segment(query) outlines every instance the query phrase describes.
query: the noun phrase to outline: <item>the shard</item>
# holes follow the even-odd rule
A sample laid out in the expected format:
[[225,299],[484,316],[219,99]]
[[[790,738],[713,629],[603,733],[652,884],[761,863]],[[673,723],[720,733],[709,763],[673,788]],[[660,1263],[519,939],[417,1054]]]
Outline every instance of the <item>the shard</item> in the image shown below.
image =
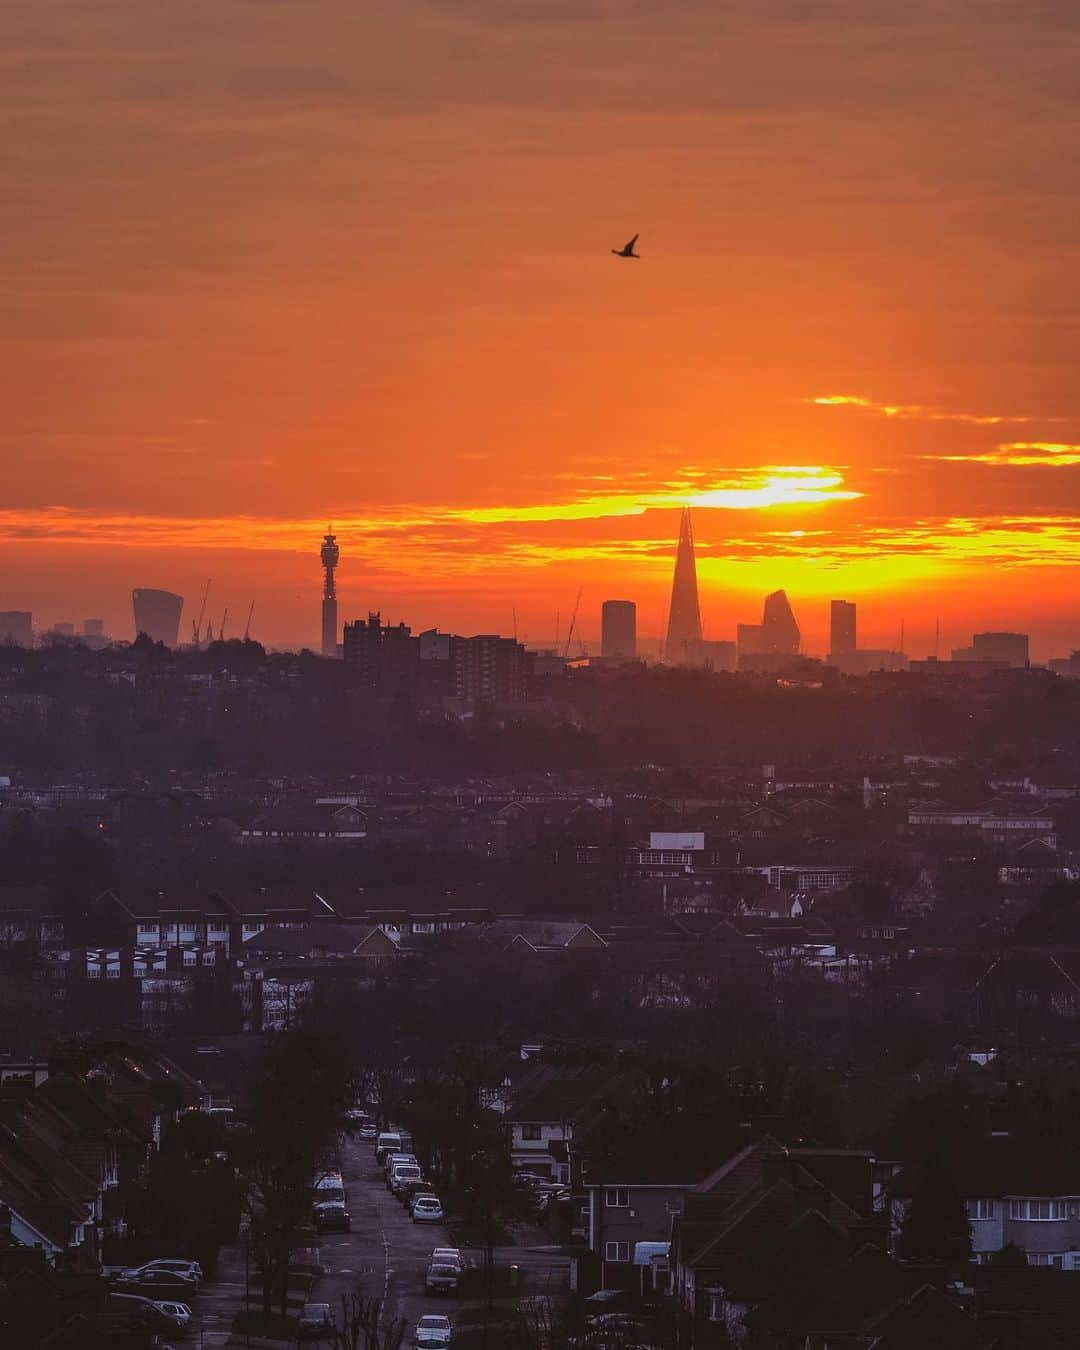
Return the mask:
[[674,572],[665,649],[666,660],[670,663],[687,663],[692,653],[692,644],[701,643],[702,633],[690,508],[684,508],[681,520],[679,540]]

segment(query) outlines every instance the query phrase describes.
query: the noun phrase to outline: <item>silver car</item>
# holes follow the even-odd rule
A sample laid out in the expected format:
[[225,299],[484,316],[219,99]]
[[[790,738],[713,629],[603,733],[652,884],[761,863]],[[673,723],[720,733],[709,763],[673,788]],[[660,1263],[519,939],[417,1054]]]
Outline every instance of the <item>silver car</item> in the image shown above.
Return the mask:
[[414,1330],[413,1343],[417,1350],[447,1350],[450,1344],[452,1333],[451,1321],[446,1315],[425,1315],[419,1319]]

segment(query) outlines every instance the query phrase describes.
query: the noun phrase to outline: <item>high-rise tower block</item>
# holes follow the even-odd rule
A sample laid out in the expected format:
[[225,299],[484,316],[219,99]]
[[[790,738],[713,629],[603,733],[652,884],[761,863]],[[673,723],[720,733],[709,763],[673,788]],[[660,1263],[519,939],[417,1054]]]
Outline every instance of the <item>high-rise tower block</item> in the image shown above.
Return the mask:
[[324,538],[320,555],[322,565],[324,569],[324,586],[322,606],[322,627],[321,650],[324,657],[335,658],[338,652],[337,635],[337,610],[335,570],[340,558],[340,551],[333,533],[328,532]]

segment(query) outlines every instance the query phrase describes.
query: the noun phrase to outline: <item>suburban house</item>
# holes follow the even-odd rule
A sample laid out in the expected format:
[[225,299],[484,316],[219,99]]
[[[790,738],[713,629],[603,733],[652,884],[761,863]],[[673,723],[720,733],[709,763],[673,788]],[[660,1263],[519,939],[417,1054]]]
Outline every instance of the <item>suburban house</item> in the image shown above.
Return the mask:
[[[1015,1139],[991,1137],[981,1142],[969,1142],[951,1158],[950,1167],[965,1202],[971,1227],[974,1262],[985,1265],[993,1254],[1009,1244],[1023,1252],[1030,1266],[1080,1272],[1080,1171],[1073,1156],[1049,1157],[1019,1145]],[[896,1178],[891,1187],[893,1232],[898,1233],[920,1170],[912,1167]]]
[[884,1225],[873,1216],[873,1157],[869,1153],[846,1150],[787,1148],[768,1135],[742,1150],[684,1194],[682,1212],[672,1217],[671,1258],[674,1295],[693,1344],[701,1331],[720,1323],[737,1345],[746,1339],[746,1319],[758,1304],[757,1287],[745,1266],[748,1255],[767,1242],[777,1242],[793,1232],[801,1239],[810,1228],[818,1230],[808,1246],[819,1251],[832,1244],[837,1256],[869,1242],[884,1247]]
[[503,1113],[510,1130],[511,1163],[515,1168],[559,1183],[570,1184],[572,1180],[572,1151],[575,1117],[600,1091],[609,1075],[594,1066],[576,1070],[565,1066],[542,1065],[514,1091],[512,1105]]

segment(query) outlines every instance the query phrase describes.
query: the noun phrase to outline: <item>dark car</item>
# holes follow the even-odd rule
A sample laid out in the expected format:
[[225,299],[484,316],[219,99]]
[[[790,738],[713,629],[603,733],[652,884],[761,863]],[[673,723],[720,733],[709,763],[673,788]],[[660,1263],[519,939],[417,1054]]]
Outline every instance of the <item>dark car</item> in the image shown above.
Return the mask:
[[150,1299],[132,1294],[111,1292],[107,1295],[105,1308],[106,1312],[114,1315],[119,1314],[129,1317],[132,1323],[149,1331],[165,1335],[176,1336],[185,1330],[180,1321],[156,1306]]
[[314,1225],[319,1232],[351,1232],[351,1217],[344,1205],[339,1203],[330,1202],[315,1205],[313,1211],[313,1219]]

